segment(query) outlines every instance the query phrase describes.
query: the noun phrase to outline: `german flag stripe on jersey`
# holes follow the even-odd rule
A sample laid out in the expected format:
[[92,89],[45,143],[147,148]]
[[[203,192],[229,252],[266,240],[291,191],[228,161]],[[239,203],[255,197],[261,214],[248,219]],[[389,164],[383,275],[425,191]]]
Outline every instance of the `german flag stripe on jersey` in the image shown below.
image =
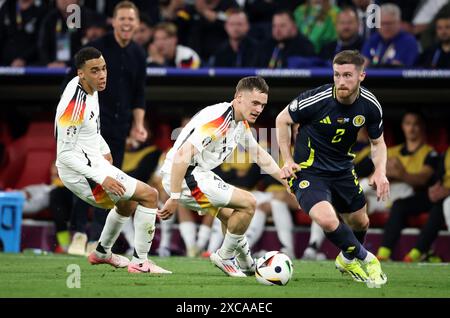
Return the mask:
[[64,112],[59,119],[59,123],[62,127],[66,127],[74,125],[77,126],[81,124],[83,120],[84,116],[84,112],[86,107],[86,93],[79,84],[74,95],[69,103],[66,108]]
[[225,134],[230,126],[231,122],[233,118],[233,108],[229,107],[221,116],[207,123],[200,127],[200,133],[204,136],[210,136],[213,140]]

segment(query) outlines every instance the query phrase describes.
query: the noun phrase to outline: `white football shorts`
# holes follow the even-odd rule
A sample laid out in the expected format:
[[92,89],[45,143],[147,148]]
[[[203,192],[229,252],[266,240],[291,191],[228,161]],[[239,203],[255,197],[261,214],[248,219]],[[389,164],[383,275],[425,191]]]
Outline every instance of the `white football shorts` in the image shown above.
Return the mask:
[[[235,187],[225,182],[212,171],[203,171],[196,167],[194,169],[189,168],[187,173],[183,181],[182,186],[181,197],[179,201],[185,207],[192,210],[197,211],[199,215],[211,214],[216,216],[220,208],[228,205],[231,199]],[[170,195],[170,174],[162,172],[162,184],[166,192]]]
[[133,195],[136,189],[137,184],[137,180],[123,172],[116,167],[106,162],[101,165],[101,169],[105,169],[106,174],[122,183],[126,190],[124,195],[120,197],[109,192],[103,189],[103,187],[92,180],[89,180],[83,176],[76,173],[70,169],[58,168],[58,173],[64,185],[79,198],[93,206],[105,209],[112,209],[117,201],[122,200],[129,200]]

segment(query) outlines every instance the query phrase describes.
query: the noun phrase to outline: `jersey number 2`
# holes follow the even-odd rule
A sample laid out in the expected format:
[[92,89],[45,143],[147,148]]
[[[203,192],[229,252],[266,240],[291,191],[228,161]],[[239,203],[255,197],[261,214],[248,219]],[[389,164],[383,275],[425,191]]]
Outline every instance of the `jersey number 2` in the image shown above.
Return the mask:
[[342,137],[342,136],[345,132],[345,129],[338,129],[337,128],[336,133],[332,140],[332,143],[337,143],[341,141]]

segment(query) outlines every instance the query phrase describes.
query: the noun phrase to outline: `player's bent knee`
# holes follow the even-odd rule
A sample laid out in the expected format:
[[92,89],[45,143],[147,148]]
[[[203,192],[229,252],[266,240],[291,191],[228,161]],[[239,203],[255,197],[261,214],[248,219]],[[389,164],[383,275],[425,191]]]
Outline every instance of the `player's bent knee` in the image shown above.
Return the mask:
[[146,205],[156,206],[158,201],[158,191],[154,188],[145,183],[141,182],[139,182],[134,196],[133,195],[133,200],[137,201],[142,204]]
[[154,188],[150,186],[147,185],[146,193],[147,201],[151,202],[156,204],[158,201],[158,191]]
[[330,215],[322,215],[314,218],[314,221],[326,232],[331,232],[335,230],[339,225],[339,221],[337,218]]
[[247,202],[246,203],[247,207],[251,212],[253,215],[256,208],[257,204],[257,203],[256,199],[252,193],[248,193],[248,195],[246,199]]

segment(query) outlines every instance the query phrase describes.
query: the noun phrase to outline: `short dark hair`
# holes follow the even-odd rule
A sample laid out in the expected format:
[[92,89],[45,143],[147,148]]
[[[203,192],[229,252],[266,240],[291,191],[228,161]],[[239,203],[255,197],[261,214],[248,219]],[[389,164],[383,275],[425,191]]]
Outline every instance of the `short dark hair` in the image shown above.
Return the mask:
[[295,23],[295,17],[292,11],[291,11],[287,9],[280,9],[276,11],[273,15],[273,16],[278,15],[276,16],[281,15],[287,15],[291,21]]
[[403,121],[407,115],[412,115],[417,117],[421,125],[425,126],[426,124],[427,119],[423,111],[417,107],[413,107],[406,109],[402,116],[402,123]]
[[365,62],[365,60],[358,50],[345,50],[335,55],[335,56],[333,60],[333,65],[336,64],[341,65],[348,64],[352,64],[361,69],[363,66]]
[[123,9],[132,9],[135,11],[136,15],[136,16],[139,20],[140,14],[139,10],[137,7],[133,2],[129,1],[120,1],[114,8],[113,13],[113,17],[116,17],[117,13],[118,10]]
[[100,58],[102,54],[99,50],[93,47],[84,47],[77,52],[74,57],[74,61],[76,69],[81,69],[85,64],[88,60]]
[[236,93],[245,90],[251,91],[255,89],[262,93],[267,94],[268,94],[269,90],[269,87],[266,82],[262,77],[258,76],[249,76],[251,77],[246,77],[241,79],[238,83],[236,87]]

